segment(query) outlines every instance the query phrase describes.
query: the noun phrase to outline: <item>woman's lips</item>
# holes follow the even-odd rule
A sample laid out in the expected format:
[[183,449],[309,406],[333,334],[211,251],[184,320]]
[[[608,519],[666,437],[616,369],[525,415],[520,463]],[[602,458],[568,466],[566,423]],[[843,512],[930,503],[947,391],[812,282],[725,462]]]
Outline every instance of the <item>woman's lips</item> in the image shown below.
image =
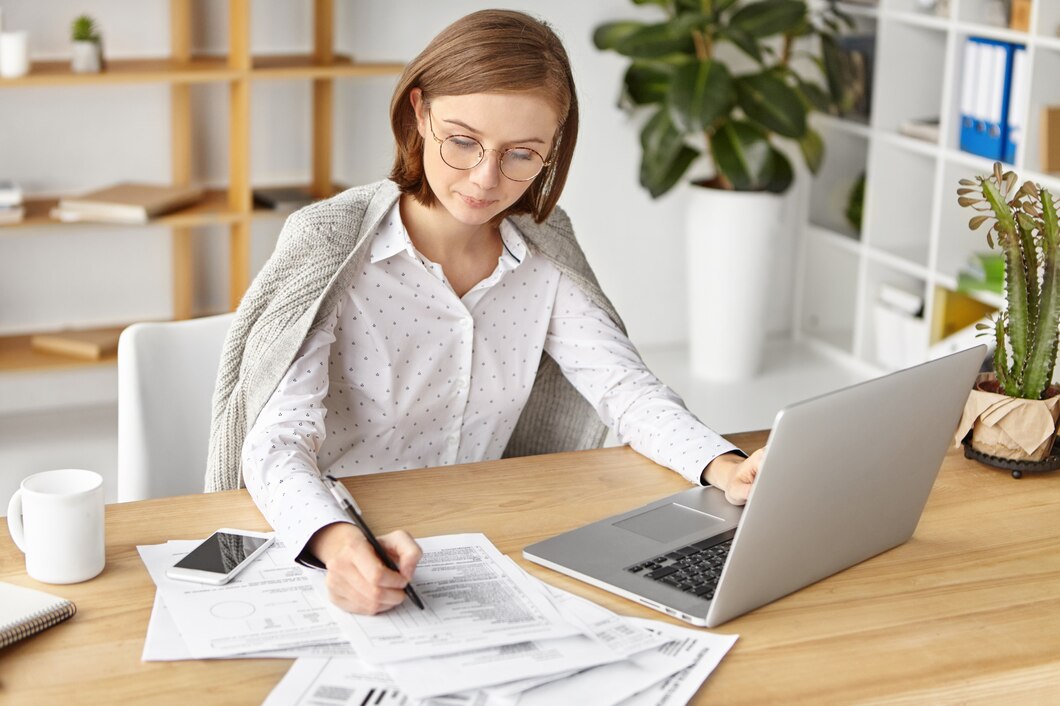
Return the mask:
[[477,209],[485,208],[492,205],[497,202],[494,200],[488,200],[476,199],[463,194],[458,194],[465,204],[472,208]]

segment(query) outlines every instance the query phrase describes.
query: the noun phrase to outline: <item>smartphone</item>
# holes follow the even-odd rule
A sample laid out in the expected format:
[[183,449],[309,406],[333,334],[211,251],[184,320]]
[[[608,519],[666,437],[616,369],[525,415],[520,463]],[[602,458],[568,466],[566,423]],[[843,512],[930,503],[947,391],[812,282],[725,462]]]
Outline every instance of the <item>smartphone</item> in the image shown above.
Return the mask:
[[218,585],[226,584],[269,547],[273,541],[273,535],[265,533],[225,528],[218,530],[165,572],[169,578]]

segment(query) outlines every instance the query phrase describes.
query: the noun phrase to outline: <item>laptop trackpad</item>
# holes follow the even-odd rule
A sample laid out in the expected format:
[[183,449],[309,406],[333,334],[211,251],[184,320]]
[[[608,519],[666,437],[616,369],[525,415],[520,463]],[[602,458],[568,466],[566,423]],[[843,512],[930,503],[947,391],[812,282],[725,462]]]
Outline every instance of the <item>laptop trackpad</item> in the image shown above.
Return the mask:
[[701,536],[716,527],[720,530],[726,522],[721,518],[673,503],[671,503],[614,523],[615,526],[659,542],[669,542],[688,535],[697,534]]

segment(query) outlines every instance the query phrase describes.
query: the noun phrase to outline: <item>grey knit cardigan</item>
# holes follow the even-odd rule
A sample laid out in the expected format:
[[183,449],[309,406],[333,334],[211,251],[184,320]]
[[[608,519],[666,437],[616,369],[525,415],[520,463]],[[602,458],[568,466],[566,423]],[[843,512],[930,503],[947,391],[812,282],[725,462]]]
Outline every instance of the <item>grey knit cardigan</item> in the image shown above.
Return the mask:
[[[293,213],[286,221],[274,251],[241,300],[223,348],[214,395],[205,485],[206,492],[241,488],[241,450],[247,432],[281,380],[307,336],[327,318],[354,277],[369,250],[367,237],[399,198],[398,186],[389,180],[351,189]],[[547,354],[543,354],[531,393],[504,452],[505,457],[594,448],[602,444],[607,431],[595,411],[563,376],[558,366]],[[512,218],[533,253],[547,258],[578,286],[624,330],[622,323],[609,300],[605,297],[577,242],[567,215],[558,208],[540,225],[525,215]]]

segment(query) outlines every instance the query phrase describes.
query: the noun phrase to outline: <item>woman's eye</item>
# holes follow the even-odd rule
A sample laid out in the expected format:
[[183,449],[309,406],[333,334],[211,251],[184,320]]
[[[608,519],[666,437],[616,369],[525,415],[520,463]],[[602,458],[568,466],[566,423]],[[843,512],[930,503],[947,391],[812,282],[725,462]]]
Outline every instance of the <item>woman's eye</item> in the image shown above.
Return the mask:
[[454,146],[462,150],[473,151],[477,151],[481,149],[479,143],[473,139],[456,136],[448,138],[450,143]]
[[529,161],[534,159],[536,155],[532,150],[526,149],[515,148],[509,150],[508,154],[510,158],[523,161]]

